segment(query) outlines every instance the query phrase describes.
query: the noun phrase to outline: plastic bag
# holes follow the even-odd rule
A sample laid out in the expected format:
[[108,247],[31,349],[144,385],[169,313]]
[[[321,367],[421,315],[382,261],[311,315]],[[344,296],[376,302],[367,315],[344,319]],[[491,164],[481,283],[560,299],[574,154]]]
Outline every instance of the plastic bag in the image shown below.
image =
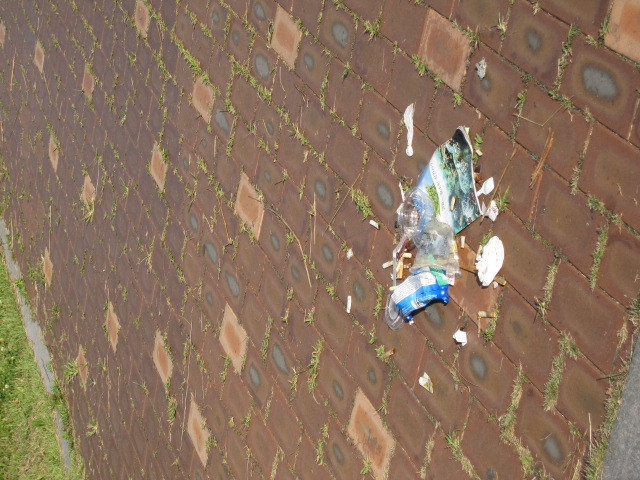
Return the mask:
[[448,276],[454,277],[460,274],[458,257],[454,231],[449,225],[438,221],[433,221],[428,223],[416,242],[417,252],[414,263],[410,271],[416,272],[426,267],[431,267],[444,270]]

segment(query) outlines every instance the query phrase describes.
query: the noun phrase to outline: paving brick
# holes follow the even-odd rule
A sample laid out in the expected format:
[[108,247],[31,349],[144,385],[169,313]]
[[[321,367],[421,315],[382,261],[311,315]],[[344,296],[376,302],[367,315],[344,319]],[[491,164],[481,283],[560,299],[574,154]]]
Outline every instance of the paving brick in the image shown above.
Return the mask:
[[589,129],[587,122],[581,117],[563,108],[540,89],[536,87],[530,87],[527,92],[519,128],[517,136],[518,142],[533,153],[539,156],[542,154],[550,129],[554,135],[554,143],[548,154],[547,163],[553,167],[560,175],[569,180],[582,154]]
[[428,10],[418,52],[420,59],[439,77],[454,90],[460,90],[465,70],[466,61],[471,49],[468,37],[462,32],[458,30],[447,20],[433,10]]
[[95,86],[95,80],[88,66],[89,65],[85,65],[84,73],[83,75],[81,87],[84,94],[88,101],[91,102]]
[[568,27],[543,11],[531,16],[531,6],[523,2],[517,2],[513,7],[510,14],[508,26],[504,44],[504,52],[505,57],[539,79],[547,86],[552,86],[558,73],[557,62],[562,53],[562,45],[567,38]]
[[594,37],[598,37],[598,31],[604,20],[609,6],[594,0],[590,0],[583,2],[572,0],[560,4],[547,0],[540,1],[540,6],[568,24],[576,24],[581,30],[581,31]]
[[398,46],[410,56],[417,53],[426,15],[426,9],[424,5],[419,5],[407,0],[389,0],[384,3],[380,28],[382,34],[392,41],[398,42]]
[[473,54],[470,65],[474,65],[485,57],[488,66],[485,77],[481,79],[476,75],[470,75],[464,89],[465,96],[471,104],[479,108],[503,130],[507,132],[511,131],[515,119],[517,96],[524,88],[518,72],[488,49],[482,46]]
[[270,473],[275,458],[278,453],[278,448],[270,431],[260,422],[258,418],[253,418],[250,425],[246,441],[249,449],[257,461],[262,473],[262,478]]
[[238,190],[234,211],[240,217],[243,222],[246,222],[251,229],[255,238],[259,238],[264,216],[264,207],[263,203],[257,200],[259,197],[255,189],[251,184],[248,177],[242,172]]
[[334,422],[330,422],[328,430],[329,435],[325,447],[326,451],[325,455],[329,465],[338,478],[356,478],[362,468],[362,460],[356,449],[347,441],[347,437],[342,433],[341,428]]
[[379,96],[372,92],[369,92],[364,95],[362,109],[359,122],[359,131],[365,141],[374,148],[377,152],[385,161],[390,162],[395,152],[401,115],[397,112]]
[[500,428],[496,421],[489,418],[486,411],[477,405],[471,409],[467,422],[462,443],[463,452],[471,462],[481,478],[519,478],[523,477],[522,467],[516,449],[502,441]]
[[348,422],[356,389],[356,384],[349,375],[344,365],[329,351],[324,351],[321,356],[318,371],[318,387],[323,396],[327,399],[328,404],[332,410],[337,416],[340,423],[344,424]]
[[301,428],[291,410],[286,400],[279,391],[275,391],[272,399],[270,411],[267,420],[267,424],[285,455],[285,458],[291,458],[295,451],[297,441],[301,432]]
[[269,376],[263,366],[256,348],[252,346],[247,349],[245,365],[242,374],[242,380],[247,387],[255,403],[259,409],[265,408],[268,400],[270,390],[272,386]]
[[236,373],[240,374],[242,368],[243,358],[245,357],[247,349],[247,334],[245,329],[238,322],[237,317],[229,305],[225,305],[225,311],[221,328],[220,337],[220,342],[226,353],[230,358]]
[[323,51],[321,44],[317,43],[309,36],[304,36],[300,41],[299,51],[295,63],[295,68],[296,72],[313,90],[316,95],[320,96],[322,93],[322,86],[325,79],[328,74],[328,67],[330,60]]
[[46,286],[51,287],[53,276],[54,270],[54,266],[52,261],[51,261],[49,249],[46,246],[42,258],[42,268]]
[[615,56],[614,53],[602,52],[580,40],[572,42],[573,61],[566,69],[560,92],[571,98],[576,105],[584,109],[586,108],[602,122],[610,128],[626,137],[632,118],[637,96],[635,90],[640,84],[634,68]]
[[[454,98],[452,92],[445,88],[441,88],[436,91],[430,119],[426,134],[436,145],[440,145],[450,139],[458,126],[464,126],[469,127],[471,138],[474,138],[475,134],[481,132],[484,119],[479,112],[464,101],[460,105],[453,108],[454,104]],[[429,160],[432,153],[425,160]]]
[[615,0],[613,4],[610,15],[608,31],[605,36],[605,44],[610,48],[636,61],[640,61],[640,57],[637,51],[638,43],[638,36],[633,26],[640,18],[640,3],[633,0]]
[[613,361],[612,353],[617,343],[617,334],[623,322],[624,312],[618,305],[605,294],[597,289],[591,291],[587,280],[572,267],[562,263],[557,272],[549,317],[550,322],[561,330],[569,332],[575,341],[581,352],[603,371],[609,372]]
[[274,53],[258,44],[251,51],[249,62],[249,67],[252,74],[261,84],[267,88],[271,88],[275,78],[275,73],[277,66],[277,58]]
[[136,30],[141,37],[147,38],[149,29],[150,21],[150,17],[148,9],[142,0],[138,0],[136,1],[134,17]]
[[464,478],[465,474],[462,469],[460,463],[455,460],[450,449],[445,442],[443,435],[436,435],[430,461],[427,467],[426,478],[430,480],[436,480],[448,478]]
[[346,66],[339,59],[333,59],[330,66],[329,75],[329,81],[325,97],[327,106],[332,110],[334,110],[351,126],[356,125],[359,112],[359,106],[362,96],[361,88],[362,84],[358,77],[353,73],[349,72]]
[[[414,126],[425,132],[430,108],[435,90],[435,83],[428,75],[420,75],[411,58],[399,53],[395,57],[395,59],[386,98],[395,108],[402,112],[411,104],[414,103]],[[385,5],[390,5],[388,1]]]
[[378,405],[382,403],[385,386],[388,381],[387,377],[389,368],[377,358],[373,346],[369,344],[363,335],[359,335],[354,332],[351,341],[348,353],[345,360],[350,367],[350,373],[353,377],[358,385],[364,392],[371,401]]
[[378,414],[368,399],[362,391],[358,389],[349,424],[348,431],[350,438],[356,445],[365,458],[369,459],[375,478],[384,478],[392,456],[395,445],[395,441],[383,425]]
[[[276,381],[279,382],[281,391],[289,395],[293,391],[291,382],[298,368],[295,358],[289,351],[282,340],[275,335],[269,347],[268,353],[268,364],[270,368],[275,374]],[[306,388],[306,385],[301,384],[298,388]]]
[[323,4],[320,2],[315,2],[308,4],[294,1],[291,10],[293,16],[299,19],[304,27],[309,30],[312,34],[316,35],[318,31],[318,21],[323,11]]
[[117,348],[119,331],[121,327],[118,317],[114,311],[113,304],[109,300],[108,307],[106,317],[106,328],[108,335],[109,342],[114,352],[115,352]]
[[607,383],[600,372],[583,359],[567,361],[563,377],[560,383],[557,409],[577,426],[586,436],[592,428],[598,429],[605,418],[605,404]]
[[238,62],[243,63],[247,59],[249,54],[250,38],[249,34],[238,19],[232,18],[227,37],[227,43],[226,45],[227,49]]
[[558,337],[556,330],[545,325],[536,316],[536,311],[511,288],[506,288],[502,302],[502,306],[495,330],[494,342],[514,364],[526,365],[526,374],[529,379],[538,389],[543,390],[550,372],[553,359],[559,354]]
[[418,383],[418,378],[408,379],[414,393],[427,410],[442,426],[444,431],[448,432],[461,429],[464,423],[470,400],[470,396],[467,389],[462,385],[454,381],[447,365],[443,364],[439,356],[430,349],[426,348],[417,374],[421,377],[423,373],[427,373],[433,382],[433,393],[429,392]]
[[42,75],[44,66],[45,54],[41,43],[38,41],[35,45],[33,61],[39,72]]
[[349,61],[355,40],[356,32],[353,19],[345,12],[338,9],[330,3],[326,3],[319,29],[319,40],[344,62]]
[[607,246],[600,267],[598,277],[598,283],[624,306],[630,305],[637,297],[640,292],[640,255],[638,247],[639,240],[623,230],[613,227],[609,228]]
[[316,100],[314,96],[310,95],[303,98],[302,108],[299,119],[299,125],[306,139],[317,152],[324,152],[327,140],[327,133],[330,123],[330,117],[318,100]]
[[[288,66],[293,69],[298,53],[298,46],[303,33],[297,26],[289,14],[282,8],[278,6],[275,13],[275,18],[272,37],[271,38],[271,46],[281,57]],[[254,12],[257,16],[255,9],[261,3],[257,0],[254,5]],[[265,11],[262,16],[266,18]]]
[[395,55],[393,47],[388,41],[378,36],[372,37],[364,30],[356,34],[353,56],[352,66],[355,72],[367,79],[368,83],[377,91],[383,94],[387,91]]
[[[328,164],[344,181],[349,186],[353,185],[362,175],[364,168],[364,164],[365,144],[356,137],[352,135],[350,130],[338,123],[333,123],[328,134],[326,159]],[[332,195],[331,190],[323,196]]]
[[525,384],[517,412],[516,427],[516,433],[539,461],[544,461],[545,469],[552,475],[561,477],[572,470],[575,444],[568,427],[560,415],[553,412],[544,412],[542,404],[543,398],[538,391],[530,385]]
[[632,180],[638,173],[638,164],[624,160],[637,156],[639,150],[600,126],[595,126],[590,141],[591,147],[587,151],[581,176],[581,186],[590,194],[594,195],[603,201],[606,207],[612,211],[621,213],[624,220],[637,227],[640,226],[640,218],[636,204],[640,197],[638,185]]
[[391,176],[388,168],[378,156],[372,152],[369,151],[363,180],[363,190],[367,195],[369,199],[373,210],[375,214],[388,228],[393,229],[396,218],[396,210],[401,201],[400,191],[395,181],[395,178]]
[[415,321],[414,326],[408,328],[417,328],[428,340],[446,361],[453,360],[453,355],[457,353],[457,348],[452,339],[452,335],[458,328],[464,324],[463,312],[454,302],[447,305],[440,303],[433,303],[424,310],[414,317]]
[[[572,196],[569,191],[568,185],[551,175],[546,175],[543,180],[538,201],[538,212],[536,220],[538,231],[566,254],[570,261],[584,273],[588,274],[593,261],[592,255],[597,239],[597,230],[603,227],[604,220],[601,215],[589,209],[581,197]],[[579,244],[582,248],[574,248]]]
[[510,396],[516,373],[514,366],[503,358],[500,350],[490,343],[486,343],[474,324],[470,322],[465,328],[469,339],[468,344],[460,350],[459,363],[459,371],[465,380],[474,386],[473,392],[490,412],[500,412],[505,411],[510,401]]
[[340,244],[333,235],[328,231],[328,227],[323,220],[314,218],[311,235],[311,249],[310,258],[321,275],[329,282],[335,282],[338,276],[339,272],[338,268],[341,254],[341,248]]
[[548,267],[553,261],[553,254],[542,245],[540,241],[534,239],[530,233],[511,215],[503,213],[494,225],[493,234],[498,236],[502,241],[505,247],[505,258],[504,265],[501,271],[507,280],[529,303],[534,304],[535,298],[542,296],[542,289],[546,280]]
[[481,41],[497,51],[500,47],[501,41],[500,33],[497,27],[498,23],[501,19],[506,23],[508,18],[508,31],[511,26],[511,18],[509,15],[509,2],[502,0],[497,0],[463,1],[454,2],[451,18],[463,27],[475,32],[479,35]]
[[389,407],[387,419],[389,427],[397,436],[399,442],[407,452],[414,464],[421,466],[425,451],[425,446],[435,431],[435,426],[410,390],[401,383],[398,379],[394,379],[389,395]]

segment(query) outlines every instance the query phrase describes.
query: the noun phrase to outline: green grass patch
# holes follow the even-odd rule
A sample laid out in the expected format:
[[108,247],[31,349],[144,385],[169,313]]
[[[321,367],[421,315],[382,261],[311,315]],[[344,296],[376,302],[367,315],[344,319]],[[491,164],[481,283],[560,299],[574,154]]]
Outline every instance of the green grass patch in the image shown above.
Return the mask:
[[55,431],[53,412],[56,407],[61,411],[63,421],[68,427],[66,406],[60,394],[48,395],[45,390],[35,362],[32,350],[28,342],[13,289],[3,260],[0,265],[0,450],[0,477],[10,479],[82,479],[81,467],[75,461],[71,473],[65,470],[60,454],[60,450]]

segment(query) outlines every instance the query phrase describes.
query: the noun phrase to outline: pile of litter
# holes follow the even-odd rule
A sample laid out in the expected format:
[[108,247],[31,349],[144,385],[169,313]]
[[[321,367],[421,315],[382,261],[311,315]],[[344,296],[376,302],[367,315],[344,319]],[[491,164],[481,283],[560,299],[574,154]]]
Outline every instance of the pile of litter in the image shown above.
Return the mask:
[[[386,322],[391,329],[396,330],[406,323],[412,324],[414,315],[433,302],[449,303],[449,286],[454,286],[456,277],[460,277],[460,270],[456,239],[456,235],[481,216],[488,216],[494,221],[498,213],[498,208],[493,200],[488,207],[478,201],[479,196],[490,194],[494,188],[493,177],[486,180],[480,188],[476,188],[473,160],[473,151],[467,127],[458,127],[450,140],[438,147],[418,178],[416,186],[403,195],[403,201],[397,210],[397,226],[400,236],[400,241],[393,250],[392,260],[384,265],[393,266],[392,281],[386,307]],[[492,237],[479,253],[475,263],[479,281],[485,287],[491,284],[502,266],[504,259],[504,247],[499,237]],[[411,155],[412,119],[411,105],[405,113],[408,135],[407,155]],[[464,236],[460,242],[464,246]]]

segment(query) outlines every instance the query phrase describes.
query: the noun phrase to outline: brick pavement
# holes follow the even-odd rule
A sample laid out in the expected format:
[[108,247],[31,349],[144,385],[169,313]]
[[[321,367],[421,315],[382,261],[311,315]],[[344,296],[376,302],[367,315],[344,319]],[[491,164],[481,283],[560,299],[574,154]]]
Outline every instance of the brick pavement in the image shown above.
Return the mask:
[[[89,478],[394,478],[576,478],[598,461],[588,443],[605,435],[612,375],[624,371],[635,339],[637,320],[630,309],[639,295],[640,242],[637,175],[639,109],[638,34],[632,21],[640,11],[636,0],[588,2],[349,0],[210,0],[64,1],[38,0],[0,5],[0,152],[2,156],[2,210],[34,309],[45,330],[60,380],[69,361],[78,364],[79,375],[66,386],[77,441]],[[500,235],[506,247],[505,288],[483,290],[469,273],[453,287],[450,305],[430,307],[412,326],[393,333],[386,328],[382,308],[388,273],[380,268],[394,245],[394,210],[400,201],[399,182],[410,185],[433,151],[463,123],[484,153],[479,160],[482,177],[505,175],[497,193],[510,203],[495,223],[477,222],[464,231],[469,246],[462,256],[470,264],[479,242],[489,232]],[[406,157],[402,111],[416,101],[414,157]],[[551,130],[555,139],[535,190],[528,186]],[[470,334],[467,347],[454,346],[450,336],[460,326]],[[433,377],[434,393],[426,392],[416,381],[425,370]],[[484,57],[488,65],[486,78],[479,79],[473,65]],[[496,313],[494,320],[477,318],[480,309]]]

